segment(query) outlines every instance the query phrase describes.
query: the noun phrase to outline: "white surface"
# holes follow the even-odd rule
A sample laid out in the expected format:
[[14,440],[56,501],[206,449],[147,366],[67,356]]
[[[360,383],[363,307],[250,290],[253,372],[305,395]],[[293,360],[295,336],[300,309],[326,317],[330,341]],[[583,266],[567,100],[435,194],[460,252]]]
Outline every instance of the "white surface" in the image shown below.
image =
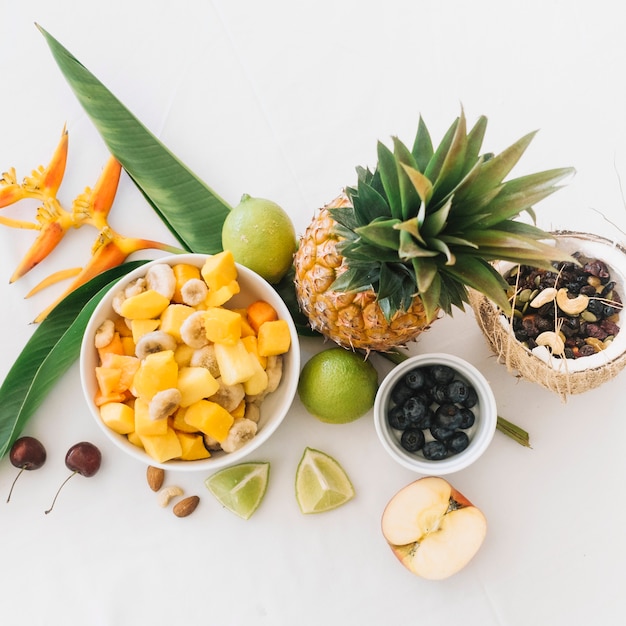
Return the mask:
[[[271,481],[264,504],[247,523],[221,509],[204,488],[202,475],[168,476],[202,499],[194,515],[182,521],[159,507],[145,483],[143,465],[119,453],[92,422],[81,397],[77,366],[70,370],[26,427],[48,447],[48,463],[39,471],[22,475],[10,504],[1,506],[3,624],[104,625],[211,623],[224,625],[405,624],[492,626],[622,624],[626,603],[623,588],[626,535],[623,531],[626,421],[623,412],[623,376],[564,404],[553,394],[509,375],[491,356],[470,312],[439,321],[412,350],[450,352],[471,361],[492,381],[500,414],[530,430],[533,450],[524,449],[498,433],[486,454],[471,468],[449,477],[455,486],[484,511],[490,525],[486,542],[468,568],[446,582],[428,583],[406,572],[385,545],[379,527],[382,510],[391,495],[416,477],[390,459],[376,438],[371,415],[346,426],[326,426],[305,413],[298,401],[271,441],[258,450],[258,459],[271,461]],[[570,1],[385,2],[326,0],[305,4],[283,0],[106,2],[1,0],[0,41],[1,101],[0,168],[16,167],[20,178],[48,159],[66,122],[70,133],[69,162],[60,197],[67,204],[96,179],[108,156],[102,142],[60,74],[34,22],[42,24],[117,94],[178,156],[232,204],[244,193],[273,199],[289,210],[300,233],[317,207],[354,182],[356,165],[374,165],[375,143],[396,134],[411,142],[421,112],[438,140],[463,103],[469,121],[484,113],[490,120],[484,149],[500,150],[531,130],[541,129],[516,172],[571,165],[579,171],[571,183],[539,207],[541,226],[616,234],[596,210],[625,228],[620,178],[626,168],[626,99],[624,22],[618,3]],[[11,287],[7,281],[34,234],[0,228],[2,355],[0,377],[4,377],[34,328],[27,323],[57,294],[55,288],[24,301],[27,290],[52,271],[79,264],[88,257],[93,231],[73,231],[46,264]],[[350,474],[358,495],[352,502],[328,515],[301,516],[293,495],[295,467],[306,445],[333,454]],[[169,234],[125,176],[112,211],[112,225],[127,234],[168,240]],[[66,472],[62,459],[70,445],[85,438],[102,446],[103,469],[91,480],[76,476],[65,488],[52,515],[43,515]],[[0,493],[7,493],[15,471],[6,458],[0,462]],[[318,341],[302,340],[303,360],[323,347]],[[382,375],[389,365],[377,360]]]

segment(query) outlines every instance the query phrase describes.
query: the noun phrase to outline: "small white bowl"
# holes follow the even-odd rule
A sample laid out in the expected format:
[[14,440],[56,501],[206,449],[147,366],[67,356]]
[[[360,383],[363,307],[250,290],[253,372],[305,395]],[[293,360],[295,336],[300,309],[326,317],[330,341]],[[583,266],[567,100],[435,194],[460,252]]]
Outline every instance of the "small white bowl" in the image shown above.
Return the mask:
[[140,448],[128,441],[127,437],[114,432],[102,422],[98,408],[94,402],[97,386],[95,371],[98,361],[98,355],[94,345],[94,334],[105,319],[114,315],[112,301],[115,294],[122,287],[139,277],[143,276],[152,265],[159,263],[177,264],[184,263],[202,267],[208,255],[190,253],[163,257],[147,263],[124,276],[106,293],[95,309],[87,325],[81,346],[80,361],[80,376],[85,399],[93,417],[108,438],[122,451],[145,464],[174,470],[213,471],[242,461],[271,437],[285,417],[296,394],[300,367],[300,351],[297,331],[287,306],[273,287],[256,273],[237,263],[238,277],[241,291],[229,301],[228,306],[235,308],[242,308],[259,299],[265,300],[275,308],[280,319],[287,321],[291,336],[291,346],[283,361],[283,374],[278,388],[262,402],[257,434],[241,448],[231,453],[212,452],[210,458],[195,461],[175,460],[159,463]]
[[[432,353],[412,356],[394,368],[381,383],[375,400],[374,411],[375,428],[382,445],[392,458],[407,469],[426,475],[444,475],[460,471],[475,462],[485,451],[491,442],[495,432],[497,421],[497,409],[494,395],[489,384],[483,375],[471,364],[456,356],[442,353]],[[478,401],[472,409],[476,417],[474,425],[466,431],[470,439],[468,447],[461,452],[441,460],[428,460],[420,453],[409,452],[402,447],[400,441],[401,432],[392,428],[388,422],[387,413],[391,403],[390,396],[393,388],[407,373],[415,368],[436,365],[448,365],[455,370],[458,378],[472,385],[477,393]],[[426,436],[427,441],[432,437]]]

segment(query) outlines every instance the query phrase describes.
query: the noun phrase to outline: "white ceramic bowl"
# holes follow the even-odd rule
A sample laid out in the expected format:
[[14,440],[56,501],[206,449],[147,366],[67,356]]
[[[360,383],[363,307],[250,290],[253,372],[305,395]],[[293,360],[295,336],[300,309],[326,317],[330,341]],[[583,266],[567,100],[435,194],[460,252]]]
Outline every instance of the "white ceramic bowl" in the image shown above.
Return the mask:
[[103,423],[94,400],[97,389],[95,374],[98,357],[94,344],[95,332],[105,319],[113,315],[112,302],[115,293],[123,286],[144,275],[150,266],[157,263],[187,263],[202,267],[208,255],[196,254],[181,254],[159,258],[132,271],[117,282],[100,301],[87,325],[81,346],[80,361],[80,376],[86,402],[96,422],[106,435],[120,450],[146,464],[174,470],[213,471],[239,462],[256,450],[271,437],[285,417],[296,394],[300,367],[300,352],[297,331],[287,306],[272,286],[257,274],[245,267],[237,265],[238,275],[241,291],[229,301],[228,307],[242,308],[256,300],[262,299],[271,304],[277,311],[280,319],[286,320],[290,328],[291,346],[283,361],[283,374],[278,388],[262,402],[257,434],[241,448],[231,453],[213,452],[211,458],[192,461],[172,460],[159,464],[140,448],[130,443],[126,437],[114,432]]
[[[383,446],[393,459],[406,468],[425,475],[444,475],[462,470],[476,461],[488,447],[494,435],[497,422],[497,410],[494,396],[489,384],[483,375],[471,364],[456,356],[442,353],[431,353],[411,357],[394,368],[383,380],[377,393],[374,408],[375,429]],[[478,402],[472,409],[476,417],[474,425],[466,431],[470,439],[468,447],[461,452],[441,460],[428,460],[419,452],[408,452],[400,444],[401,431],[396,430],[389,425],[387,417],[388,410],[393,403],[390,398],[392,389],[407,373],[415,368],[436,365],[446,365],[457,371],[457,377],[472,385],[477,392]],[[427,434],[426,441],[433,438]]]

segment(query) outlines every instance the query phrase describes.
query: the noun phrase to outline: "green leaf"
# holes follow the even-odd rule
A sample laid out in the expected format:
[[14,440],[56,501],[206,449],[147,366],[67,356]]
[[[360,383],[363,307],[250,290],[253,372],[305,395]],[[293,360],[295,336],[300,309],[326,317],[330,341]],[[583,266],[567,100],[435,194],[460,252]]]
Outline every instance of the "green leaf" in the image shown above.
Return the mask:
[[119,161],[182,245],[190,251],[211,254],[221,251],[221,227],[231,207],[172,154],[98,79],[49,33],[38,26],[46,40],[54,58],[73,91],[100,134],[112,155]]
[[434,153],[432,141],[431,137],[422,116],[419,116],[418,128],[412,149],[412,153],[419,171],[423,173],[428,165]]
[[40,406],[48,392],[78,357],[82,338],[88,321],[96,305],[113,282],[145,261],[136,261],[119,266],[101,274],[67,296],[37,328],[9,371],[0,388],[0,458],[5,455],[20,434],[27,421]]
[[378,164],[377,168],[391,211],[392,216],[398,218],[402,218],[402,205],[396,161],[392,152],[380,141],[377,144],[377,152]]
[[354,231],[367,242],[380,247],[389,248],[393,250],[398,250],[400,244],[399,231],[393,227],[401,222],[396,219],[379,219],[368,223],[370,224],[358,228]]

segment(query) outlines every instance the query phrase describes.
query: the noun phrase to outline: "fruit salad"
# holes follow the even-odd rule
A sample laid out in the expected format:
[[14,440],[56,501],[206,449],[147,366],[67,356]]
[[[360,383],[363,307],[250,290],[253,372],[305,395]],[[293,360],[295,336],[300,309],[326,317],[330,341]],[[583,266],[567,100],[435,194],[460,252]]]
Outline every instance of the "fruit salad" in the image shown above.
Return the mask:
[[278,387],[282,376],[283,356],[290,350],[291,336],[288,324],[269,303],[259,300],[239,309],[231,305],[231,298],[240,291],[233,253],[228,250],[208,258],[202,267],[186,263],[154,263],[144,275],[119,290],[113,297],[111,314],[94,333],[94,345],[99,355],[95,372],[97,389],[94,400],[104,424],[144,450],[152,458],[161,463],[174,459],[190,461],[209,458],[216,451],[235,452],[256,435],[262,401]]

